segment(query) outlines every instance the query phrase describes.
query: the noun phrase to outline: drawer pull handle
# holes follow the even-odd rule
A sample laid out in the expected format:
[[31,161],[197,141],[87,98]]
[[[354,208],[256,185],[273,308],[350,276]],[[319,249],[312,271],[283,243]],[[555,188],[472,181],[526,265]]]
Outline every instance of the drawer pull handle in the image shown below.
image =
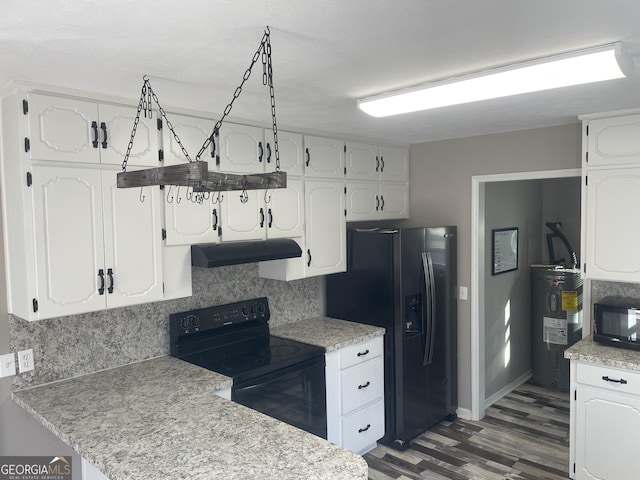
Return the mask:
[[628,383],[627,380],[623,379],[616,380],[616,379],[609,378],[608,376],[604,376],[601,378],[605,381],[609,382],[618,383],[624,385]]
[[364,384],[362,384],[358,386],[358,389],[363,389],[368,387],[369,385],[370,387],[370,382],[368,381]]
[[366,424],[368,425],[364,428],[361,428],[357,431],[360,433],[366,432],[366,431],[370,429],[371,425],[370,424]]
[[358,352],[357,355],[359,357],[366,355],[370,352],[369,351],[368,349],[363,352]]

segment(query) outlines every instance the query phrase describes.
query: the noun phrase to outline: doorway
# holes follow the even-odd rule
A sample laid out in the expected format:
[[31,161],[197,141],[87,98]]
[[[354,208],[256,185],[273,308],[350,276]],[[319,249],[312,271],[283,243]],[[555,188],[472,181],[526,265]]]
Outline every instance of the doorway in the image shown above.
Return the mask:
[[[516,182],[532,180],[558,179],[572,177],[581,177],[581,169],[567,169],[546,171],[472,176],[472,203],[471,288],[471,378],[472,382],[471,399],[471,419],[480,420],[484,415],[487,403],[486,394],[486,373],[485,369],[486,349],[485,326],[486,296],[485,281],[488,261],[486,257],[491,254],[486,244],[487,214],[486,190],[488,185],[494,182]],[[588,305],[588,298],[590,286],[585,280],[584,291],[584,304]],[[511,385],[516,385],[518,381],[524,382],[528,377],[525,373],[521,379],[516,379]],[[496,398],[507,392],[498,391],[492,398]],[[584,328],[583,335],[587,335],[588,328]],[[523,265],[527,270],[529,265]]]

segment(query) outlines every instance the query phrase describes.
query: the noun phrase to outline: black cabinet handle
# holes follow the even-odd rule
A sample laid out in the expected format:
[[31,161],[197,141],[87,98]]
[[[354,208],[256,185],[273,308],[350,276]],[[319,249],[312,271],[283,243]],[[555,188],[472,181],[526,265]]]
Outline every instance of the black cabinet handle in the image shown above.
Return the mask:
[[369,349],[368,349],[363,352],[358,352],[357,355],[359,357],[364,356],[370,353]]
[[264,209],[262,208],[260,208],[260,227],[262,228],[264,227],[265,219]]
[[264,149],[263,148],[262,142],[259,142],[258,145],[259,152],[258,155],[258,160],[261,164],[263,160]]
[[380,199],[378,195],[376,195],[376,211],[378,211],[380,207]]
[[271,228],[272,228],[273,218],[272,210],[270,207],[267,212],[268,212],[268,219],[269,217],[268,223],[268,227]]
[[99,269],[98,273],[98,277],[99,277],[101,282],[99,287],[98,290],[99,295],[104,295],[105,286],[104,271],[103,269]]
[[381,206],[380,210],[383,211],[384,209],[384,207],[385,203],[384,198],[382,194],[380,197],[381,202]]
[[379,170],[380,165],[380,161],[378,156],[376,156],[376,172],[380,171]]
[[608,376],[604,376],[601,378],[605,381],[614,383],[618,383],[624,385],[628,383],[627,380],[620,378],[622,379],[614,379],[608,377]]
[[92,144],[93,148],[98,148],[99,139],[98,126],[96,121],[92,121],[91,126],[92,131],[93,133],[93,137]]
[[382,156],[380,156],[381,167],[380,170],[381,174],[384,170],[384,166],[385,166],[384,160]]
[[209,137],[211,142],[211,158],[215,158],[216,154],[216,148],[215,137],[215,133],[211,133],[213,134]]
[[305,149],[306,157],[306,166],[309,166],[310,162],[310,153],[308,148]]
[[267,143],[266,145],[267,153],[267,157],[266,159],[267,163],[270,163],[272,154],[270,143]]
[[365,432],[369,430],[371,426],[370,424],[366,424],[368,425],[364,428],[361,428],[357,431],[360,433],[361,433]]
[[101,131],[102,129],[103,135],[102,148],[105,149],[106,149],[108,145],[107,140],[107,127],[105,123],[106,122],[101,122],[100,127]]
[[307,264],[308,268],[311,264],[311,260],[312,258],[311,253],[309,248],[307,251],[308,259]]
[[370,381],[368,381],[364,384],[362,384],[358,386],[359,391],[361,389],[368,388],[366,387],[370,386]]
[[217,209],[214,208],[212,212],[213,218],[213,224],[212,226],[213,230],[217,230],[218,226],[218,220]]
[[108,293],[111,294],[113,293],[114,287],[114,281],[112,268],[108,268],[107,273],[108,278],[109,276],[110,284],[108,288]]

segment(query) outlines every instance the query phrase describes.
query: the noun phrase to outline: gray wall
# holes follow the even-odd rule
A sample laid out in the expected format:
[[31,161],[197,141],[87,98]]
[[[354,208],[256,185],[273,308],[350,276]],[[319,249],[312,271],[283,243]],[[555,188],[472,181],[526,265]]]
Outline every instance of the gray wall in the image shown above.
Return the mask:
[[[549,259],[546,236],[550,231],[544,224],[544,222],[561,222],[560,230],[566,237],[580,260],[580,246],[581,224],[580,214],[581,194],[581,177],[569,177],[567,178],[546,179],[542,181],[542,240],[542,254],[541,263],[548,263]],[[565,258],[565,263],[568,267],[570,260],[566,249],[557,237],[554,241],[555,258]]]
[[[489,182],[485,187],[485,327],[485,394],[487,398],[513,382],[531,369],[531,290],[529,265],[539,262],[541,256],[540,235],[542,228],[542,181]],[[518,270],[492,275],[492,229],[518,227]]]
[[[581,168],[581,126],[576,124],[426,143],[412,146],[410,156],[410,197],[411,219],[404,224],[410,226],[449,224],[458,226],[459,266],[458,277],[460,285],[470,286],[471,277],[471,177],[477,175],[499,174],[503,173]],[[471,409],[471,314],[469,301],[459,301],[458,343],[459,361],[459,403],[461,408]]]

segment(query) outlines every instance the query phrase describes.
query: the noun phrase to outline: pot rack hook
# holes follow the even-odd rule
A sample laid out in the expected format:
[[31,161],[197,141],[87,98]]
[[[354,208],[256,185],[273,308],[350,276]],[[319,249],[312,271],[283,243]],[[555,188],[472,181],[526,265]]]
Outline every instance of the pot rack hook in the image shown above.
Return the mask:
[[140,194],[139,199],[141,203],[143,203],[146,197],[144,194],[144,187],[141,187],[140,190]]

